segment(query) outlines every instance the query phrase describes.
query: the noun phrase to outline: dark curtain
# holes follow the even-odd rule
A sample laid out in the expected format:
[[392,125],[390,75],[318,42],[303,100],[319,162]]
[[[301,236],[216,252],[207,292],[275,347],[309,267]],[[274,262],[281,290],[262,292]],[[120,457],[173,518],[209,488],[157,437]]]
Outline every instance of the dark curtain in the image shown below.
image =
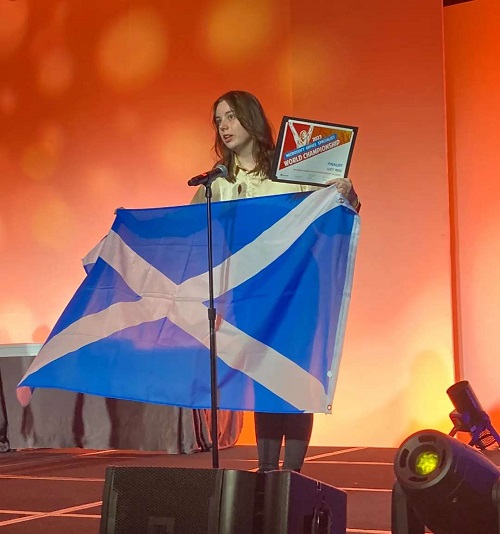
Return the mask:
[[[60,390],[42,389],[36,390],[29,406],[23,409],[16,399],[16,387],[33,358],[29,357],[2,357],[0,361],[0,451],[20,448],[66,448],[158,450],[171,454],[191,453],[209,450],[211,442],[210,433],[210,411],[189,409],[105,398]],[[219,438],[219,448],[226,448],[235,444],[241,432],[243,417],[242,412],[220,411],[218,416]]]

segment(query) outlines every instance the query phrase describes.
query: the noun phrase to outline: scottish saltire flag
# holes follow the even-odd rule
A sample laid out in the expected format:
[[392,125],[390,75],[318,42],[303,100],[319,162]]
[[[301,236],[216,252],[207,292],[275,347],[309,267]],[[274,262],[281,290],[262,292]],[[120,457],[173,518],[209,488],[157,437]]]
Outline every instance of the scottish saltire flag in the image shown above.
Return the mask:
[[[214,289],[216,311],[222,320],[216,335],[220,409],[280,412],[330,412],[339,368],[359,230],[359,218],[333,187],[310,192],[213,203]],[[56,388],[109,397],[194,408],[210,408],[210,380],[206,205],[196,205],[138,210],[118,209],[113,226],[99,249],[98,257],[18,387]]]

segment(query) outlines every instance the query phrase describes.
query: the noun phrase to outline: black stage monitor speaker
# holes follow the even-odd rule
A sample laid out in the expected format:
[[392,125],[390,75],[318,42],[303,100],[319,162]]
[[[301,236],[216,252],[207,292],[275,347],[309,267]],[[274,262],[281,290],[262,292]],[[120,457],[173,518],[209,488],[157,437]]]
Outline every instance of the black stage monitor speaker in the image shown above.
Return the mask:
[[100,534],[201,534],[232,533],[253,534],[255,511],[255,496],[258,492],[257,484],[263,479],[253,473],[233,470],[150,467],[109,467],[106,472],[106,479],[104,489]]
[[346,493],[336,488],[292,471],[271,471],[266,474],[264,497],[264,534],[345,534],[347,527],[346,509],[347,505],[347,497]]
[[100,534],[314,534],[346,534],[346,494],[340,490],[290,471],[278,471],[262,474],[236,470],[151,467],[109,467],[106,472],[100,530]]

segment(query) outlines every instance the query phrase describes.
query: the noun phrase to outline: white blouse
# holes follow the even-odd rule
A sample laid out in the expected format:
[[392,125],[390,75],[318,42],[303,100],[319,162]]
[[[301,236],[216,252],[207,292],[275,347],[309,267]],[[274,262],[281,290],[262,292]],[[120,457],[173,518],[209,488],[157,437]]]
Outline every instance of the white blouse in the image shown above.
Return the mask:
[[[219,178],[212,183],[212,201],[222,201],[233,200],[241,198],[248,198],[298,192],[313,191],[318,187],[312,186],[272,181],[261,174],[251,174],[238,167],[236,177],[236,182],[232,183],[223,178]],[[205,196],[205,187],[200,185],[191,203],[200,203],[204,202]]]

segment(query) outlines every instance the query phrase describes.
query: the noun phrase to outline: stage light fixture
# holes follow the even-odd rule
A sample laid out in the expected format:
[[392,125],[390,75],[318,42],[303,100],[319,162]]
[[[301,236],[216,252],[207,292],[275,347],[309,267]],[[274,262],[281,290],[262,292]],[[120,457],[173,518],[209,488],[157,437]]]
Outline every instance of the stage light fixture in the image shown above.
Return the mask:
[[392,495],[392,534],[424,534],[426,527],[436,534],[500,534],[500,469],[478,450],[436,430],[422,430],[408,437],[401,445],[397,452],[394,464],[394,470],[396,477]]
[[495,446],[498,448],[500,441],[500,436],[493,426],[488,415],[483,409],[469,382],[465,380],[456,383],[447,389],[447,393],[455,408],[450,414],[450,418],[454,426],[449,435],[453,436],[458,432],[467,432],[472,436],[469,445],[474,446],[482,450]]

